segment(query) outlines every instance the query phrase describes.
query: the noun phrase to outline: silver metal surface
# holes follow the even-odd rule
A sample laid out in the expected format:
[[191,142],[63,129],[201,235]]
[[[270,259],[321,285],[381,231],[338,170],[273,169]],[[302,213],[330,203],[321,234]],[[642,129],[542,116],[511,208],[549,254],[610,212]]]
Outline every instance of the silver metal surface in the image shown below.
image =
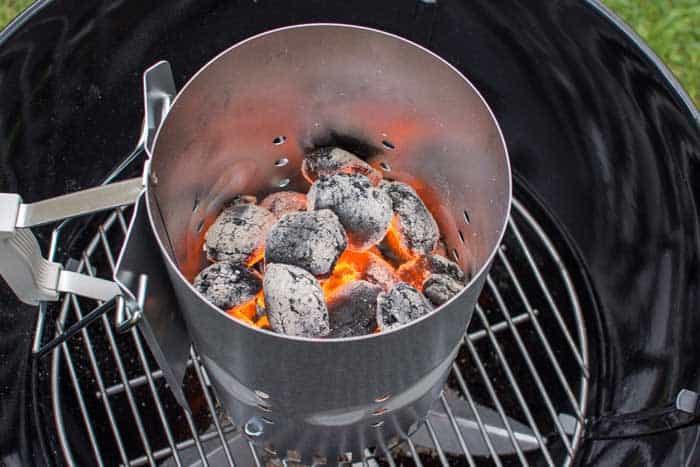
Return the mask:
[[[332,458],[351,452],[357,459],[369,443],[390,442],[426,416],[431,405],[437,400],[484,282],[487,270],[506,227],[511,195],[510,172],[505,143],[492,113],[476,89],[451,65],[427,50],[404,39],[380,31],[348,25],[315,24],[283,28],[252,37],[228,49],[202,68],[179,93],[155,139],[150,169],[147,203],[151,222],[190,335],[226,412],[240,425],[255,427],[254,444],[282,452],[295,451],[308,463],[315,456]],[[308,191],[300,167],[305,150],[333,142],[333,138],[361,141],[371,148],[361,155],[391,178],[410,183],[432,209],[452,257],[470,274],[466,288],[433,313],[393,331],[347,339],[314,339],[290,337],[245,325],[206,301],[189,283],[207,262],[201,247],[205,229],[227,201],[236,194],[264,196],[281,188]],[[259,423],[263,416],[273,423]],[[270,396],[261,401],[260,391]]]
[[[96,354],[94,341],[105,339],[110,322],[106,318],[81,331],[82,340],[63,345],[53,354],[51,384],[55,421],[64,458],[69,465],[77,465],[76,454],[90,451],[96,465],[143,465],[165,461],[165,465],[260,465],[267,454],[262,450],[257,452],[227,417],[221,417],[219,405],[197,355],[192,351],[188,366],[194,370],[190,390],[201,390],[206,404],[192,409],[195,417],[207,414],[212,423],[194,430],[186,420],[174,422],[178,417],[166,403],[169,390],[162,383],[162,371],[148,363],[148,351],[136,332],[107,338],[107,349],[113,355],[121,349],[133,349],[138,357],[121,363],[126,373],[122,377],[113,358]],[[506,345],[514,333],[505,319],[491,319],[489,328],[481,328],[477,319],[469,326],[462,349],[470,356],[466,362],[453,364],[451,371],[455,386],[447,392],[459,391],[459,400],[449,400],[442,394],[439,401],[454,431],[446,433],[434,423],[425,440],[432,448],[428,451],[409,440],[394,448],[380,442],[374,455],[395,466],[403,457],[414,458],[416,465],[434,465],[444,459],[448,464],[461,457],[469,465],[525,465],[569,465],[573,457],[568,455],[529,450],[530,444],[520,446],[529,454],[524,461],[507,449],[504,441],[512,443],[496,405],[500,406],[513,431],[514,440],[520,440],[519,432],[536,428],[547,435],[546,447],[556,444],[560,435],[543,414],[547,414],[543,395],[535,388],[534,396],[527,401],[536,411],[537,424],[512,425],[512,419],[521,419],[517,400],[512,397],[514,381],[525,388],[532,386],[527,367],[513,374],[513,382],[495,367],[503,360],[512,362],[522,358],[518,345]],[[550,296],[541,303],[552,305],[533,311],[541,321],[542,335],[537,332],[530,315],[512,321],[524,338],[524,343],[532,353],[542,348],[541,337],[554,347],[556,358],[565,369],[565,380],[576,396],[574,408],[562,390],[554,402],[574,455],[580,443],[581,422],[586,415],[588,356],[582,312],[572,283],[554,246],[534,218],[516,201],[504,252],[510,262],[510,270],[497,261],[495,268],[507,275],[507,281],[497,281],[497,287],[509,308],[523,307],[517,292],[508,294],[504,289],[516,290],[514,283],[519,282],[526,297],[533,303],[537,294]],[[107,218],[86,248],[78,271],[85,271],[90,263],[101,277],[111,277],[113,264],[108,261],[94,262],[92,258],[119,252],[127,229],[120,209]],[[71,444],[66,432],[66,415],[71,399],[75,402],[89,446]],[[479,450],[467,443],[459,426],[457,411],[471,414],[483,441]],[[65,297],[58,318],[59,330],[82,316],[76,302]],[[149,424],[144,419],[153,406],[169,410],[166,423],[159,415]],[[541,378],[557,383],[558,377],[553,365],[539,369]],[[534,260],[516,266],[513,257],[517,254],[525,258],[525,252]],[[490,335],[504,349],[501,356],[496,355]],[[548,265],[555,268],[556,274],[544,275],[540,269]],[[98,424],[110,428],[101,437],[96,434]],[[553,285],[564,290],[563,294],[553,295],[550,290]],[[484,293],[484,300],[494,299],[488,287]],[[564,328],[555,323],[555,312],[561,317]],[[124,444],[127,438],[132,438],[129,455]],[[575,352],[570,349],[565,333],[571,337]],[[107,446],[117,457],[108,457],[104,451]],[[79,374],[75,367],[87,367],[87,373]],[[492,427],[502,430],[495,438]],[[491,410],[483,411],[482,404],[490,406]],[[493,389],[482,394],[487,384]],[[133,445],[134,433],[140,441]]]
[[133,204],[144,188],[141,177],[130,179],[84,190],[33,203],[20,205],[17,221],[17,228],[32,227],[70,218]]
[[131,314],[141,315],[138,325],[145,340],[162,371],[176,399],[185,410],[189,410],[189,406],[181,389],[191,344],[185,324],[179,311],[173,288],[164,272],[165,267],[149,225],[143,196],[135,204],[126,240],[115,266],[114,280],[118,283]]

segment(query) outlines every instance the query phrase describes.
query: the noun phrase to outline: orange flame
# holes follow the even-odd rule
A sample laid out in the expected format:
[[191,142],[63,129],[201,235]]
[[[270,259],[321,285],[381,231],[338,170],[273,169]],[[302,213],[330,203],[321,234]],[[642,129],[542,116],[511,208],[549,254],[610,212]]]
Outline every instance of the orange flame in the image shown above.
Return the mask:
[[263,291],[260,290],[255,297],[243,303],[228,309],[226,313],[248,324],[260,327],[269,327],[269,323],[266,316],[264,316],[256,321],[254,321],[257,314],[258,308],[264,309],[265,304]]
[[387,261],[382,258],[381,254],[377,248],[374,247],[369,250],[364,252],[353,251],[346,249],[339,258],[335,266],[331,275],[328,279],[321,281],[321,285],[325,296],[327,300],[335,291],[344,285],[352,281],[359,280],[368,280],[386,288],[399,280],[395,270]]
[[264,260],[264,244],[262,244],[256,248],[256,249],[250,256],[246,262],[246,266],[250,268],[263,260]]
[[429,264],[425,257],[420,257],[405,263],[398,268],[397,273],[401,281],[408,283],[418,290],[422,292],[424,281],[429,277],[431,272]]

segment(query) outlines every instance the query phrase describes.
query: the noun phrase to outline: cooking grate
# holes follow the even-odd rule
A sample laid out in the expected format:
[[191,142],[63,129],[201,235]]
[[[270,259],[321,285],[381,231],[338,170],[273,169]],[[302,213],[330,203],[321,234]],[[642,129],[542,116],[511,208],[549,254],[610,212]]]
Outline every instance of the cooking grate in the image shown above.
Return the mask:
[[[580,443],[588,390],[588,355],[582,311],[573,283],[552,241],[523,204],[515,200],[508,228],[440,402],[447,420],[445,426],[427,422],[414,437],[391,449],[382,445],[368,451],[361,465],[467,465],[471,466],[570,465]],[[139,333],[133,328],[123,333],[116,332],[110,318],[105,313],[54,351],[51,363],[51,396],[55,427],[64,459],[68,464],[113,465],[265,465],[268,452],[258,452],[223,413],[193,349],[184,387],[193,413],[186,413],[176,403]],[[78,258],[65,263],[76,270],[110,279],[127,229],[128,208],[122,208],[82,226],[83,231],[96,230]],[[88,315],[97,303],[73,296],[64,296],[55,310],[41,309],[39,329],[43,329],[44,316],[54,316],[57,332]],[[53,232],[50,257],[65,249],[74,250],[68,235],[60,231],[65,225]],[[458,431],[454,403],[470,415],[472,432]]]

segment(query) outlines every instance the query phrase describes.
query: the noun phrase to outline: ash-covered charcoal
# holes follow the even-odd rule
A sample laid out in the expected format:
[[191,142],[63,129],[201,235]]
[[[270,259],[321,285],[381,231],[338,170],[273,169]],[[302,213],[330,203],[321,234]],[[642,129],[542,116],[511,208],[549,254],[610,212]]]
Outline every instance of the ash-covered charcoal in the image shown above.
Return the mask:
[[438,226],[432,215],[414,189],[405,183],[383,181],[379,186],[391,197],[393,209],[396,214],[394,225],[398,231],[399,236],[397,240],[401,249],[410,252],[410,255],[426,255],[432,252],[436,247],[440,236]]
[[287,191],[281,191],[270,194],[261,201],[260,207],[267,209],[271,212],[278,218],[282,217],[282,215],[293,212],[305,211],[307,203],[306,195],[302,193]]
[[455,280],[464,283],[466,280],[466,276],[461,267],[456,263],[444,257],[437,255],[428,255],[426,258],[431,272],[435,274],[444,274],[449,276]]
[[347,245],[346,235],[338,218],[332,211],[325,209],[316,211],[285,214],[279,221],[272,226],[265,242],[265,259],[267,263],[281,263],[297,266],[305,269],[315,275],[325,275],[330,273],[339,257]]
[[223,261],[211,265],[201,271],[195,278],[193,282],[194,287],[208,300],[221,309],[226,310],[253,299],[261,287],[261,278],[256,272],[242,265]]
[[225,207],[212,226],[208,230],[205,237],[205,247],[209,261],[228,261],[244,263],[261,247],[268,231],[277,219],[270,211],[252,204],[230,204]]
[[465,284],[446,274],[433,274],[423,283],[423,293],[435,306],[439,306],[446,302],[464,288]]
[[380,330],[384,331],[393,329],[405,324],[429,313],[432,309],[430,302],[417,290],[408,284],[404,283],[398,283],[387,292],[379,294],[377,298],[377,307],[376,314],[378,323]]
[[378,185],[382,178],[382,174],[364,161],[350,152],[344,150],[336,147],[323,147],[315,149],[311,152],[306,154],[302,166],[302,174],[311,184],[321,176],[330,176],[337,173],[360,174],[367,176],[373,185]]
[[385,236],[393,216],[390,197],[383,190],[373,187],[367,176],[355,174],[346,174],[340,173],[328,177],[323,176],[314,182],[309,191],[307,197],[309,211],[324,209],[330,209],[337,215],[347,234],[349,248],[361,251],[367,250],[377,243]]
[[328,307],[331,330],[329,336],[337,338],[359,336],[372,333],[377,327],[376,310],[377,297],[382,290],[380,286],[361,280],[346,284],[332,294],[328,299]]
[[264,296],[267,314],[271,328],[276,332],[292,336],[313,337],[320,337],[325,336],[330,332],[329,317],[322,290],[318,281],[307,271],[298,267],[284,264],[268,264],[266,270],[263,281]]
[[414,259],[403,264],[398,268],[397,273],[400,280],[408,283],[419,289],[423,289],[425,281],[432,275],[440,274],[451,278],[455,281],[462,284],[462,288],[466,281],[466,276],[459,265],[441,256],[435,255],[430,255]]

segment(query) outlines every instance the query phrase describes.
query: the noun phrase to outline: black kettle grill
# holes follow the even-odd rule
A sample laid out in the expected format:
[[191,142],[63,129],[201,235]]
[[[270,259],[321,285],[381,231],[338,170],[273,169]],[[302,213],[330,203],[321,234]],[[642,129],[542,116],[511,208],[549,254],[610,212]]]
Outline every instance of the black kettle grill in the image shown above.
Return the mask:
[[[597,1],[517,2],[460,1],[298,2],[251,0],[235,2],[37,2],[0,34],[0,192],[18,192],[26,203],[139,174],[144,151],[139,139],[143,117],[142,73],[159,60],[169,60],[178,88],[217,52],[243,39],[276,27],[313,22],[347,23],[380,29],[412,40],[451,62],[480,89],[503,129],[514,173],[514,200],[509,226],[442,394],[426,422],[407,433],[397,446],[371,445],[362,456],[317,459],[316,464],[506,466],[535,465],[697,465],[700,461],[697,451],[700,380],[697,355],[700,232],[695,199],[699,182],[700,131],[698,111],[666,68],[632,32]],[[191,349],[183,389],[190,410],[181,409],[137,328],[115,327],[114,313],[96,302],[66,294],[57,304],[21,305],[5,285],[0,294],[0,465],[292,465],[299,454],[253,443],[255,432],[238,426],[224,414],[196,349]],[[36,229],[45,254],[68,270],[110,278],[132,211],[126,207]]]

